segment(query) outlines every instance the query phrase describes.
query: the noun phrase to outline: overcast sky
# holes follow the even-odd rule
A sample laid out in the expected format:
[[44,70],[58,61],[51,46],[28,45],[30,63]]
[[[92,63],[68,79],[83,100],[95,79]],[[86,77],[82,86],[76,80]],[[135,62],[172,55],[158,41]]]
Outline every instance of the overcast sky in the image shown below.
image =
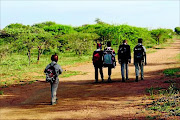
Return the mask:
[[126,24],[140,27],[157,28],[168,28],[173,29],[178,26],[180,26],[180,0],[157,0],[159,1],[153,0],[113,0],[114,1],[106,0],[97,0],[99,1],[91,0],[84,0],[86,1],[80,0],[39,0],[31,0],[27,1],[23,0],[1,0],[0,21],[0,28],[2,29],[6,26],[12,23],[21,23],[25,25],[32,25],[36,23],[39,23],[47,21],[53,21],[59,24],[63,24],[75,26],[80,26],[84,24],[94,24],[96,18],[100,18],[103,21],[112,24]]

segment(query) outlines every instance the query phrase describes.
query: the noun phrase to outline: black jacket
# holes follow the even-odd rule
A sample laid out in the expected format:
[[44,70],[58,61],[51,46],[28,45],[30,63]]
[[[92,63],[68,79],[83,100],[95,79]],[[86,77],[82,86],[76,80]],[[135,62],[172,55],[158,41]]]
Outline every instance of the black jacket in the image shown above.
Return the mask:
[[[93,65],[96,67],[103,67],[103,51],[99,49],[97,49],[97,50],[93,52],[93,58],[95,54],[98,53],[99,53],[100,57],[99,61],[96,63],[93,62]],[[92,58],[92,60],[93,60],[93,59]]]
[[[123,44],[119,46],[118,53],[118,60],[125,61],[123,62],[128,62],[128,59],[131,59],[131,53],[130,46],[126,44]],[[123,48],[123,46],[126,50],[126,52],[122,54],[120,53],[121,51],[119,50]]]

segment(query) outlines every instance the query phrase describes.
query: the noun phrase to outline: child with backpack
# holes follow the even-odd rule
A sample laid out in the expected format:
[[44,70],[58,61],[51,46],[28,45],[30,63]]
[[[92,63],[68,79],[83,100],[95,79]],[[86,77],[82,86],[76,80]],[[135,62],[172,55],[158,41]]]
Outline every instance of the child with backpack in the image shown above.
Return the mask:
[[55,54],[56,55],[52,55],[51,58],[52,62],[49,64],[47,66],[44,71],[45,74],[46,72],[46,82],[50,82],[51,88],[51,105],[56,105],[57,103],[57,98],[56,96],[59,82],[59,78],[58,77],[63,71],[60,65],[57,64],[58,60],[58,56]]
[[125,82],[124,72],[126,68],[126,80],[130,79],[128,77],[128,63],[131,63],[131,54],[130,47],[127,43],[127,40],[124,40],[122,45],[119,46],[118,53],[118,59],[119,63],[121,66],[121,72],[122,78],[122,82]]
[[98,68],[101,76],[102,82],[104,81],[103,76],[103,68],[102,70],[103,64],[103,51],[100,49],[102,49],[102,45],[99,43],[97,43],[97,50],[95,50],[93,54],[93,60],[92,58],[93,62],[93,63],[95,70],[95,83],[99,82],[98,81]]
[[140,67],[141,71],[141,80],[144,80],[144,75],[143,71],[144,73],[143,69],[144,63],[146,65],[147,64],[146,61],[146,49],[142,44],[142,40],[144,39],[140,38],[138,40],[138,46],[137,44],[134,48],[134,64],[135,66],[136,80],[134,81],[138,82],[139,70]]
[[109,40],[107,43],[107,48],[105,48],[103,58],[103,65],[104,67],[108,67],[108,74],[109,78],[108,76],[108,82],[112,82],[111,77],[111,70],[113,67],[114,69],[116,65],[115,56],[115,52],[111,47],[111,43]]

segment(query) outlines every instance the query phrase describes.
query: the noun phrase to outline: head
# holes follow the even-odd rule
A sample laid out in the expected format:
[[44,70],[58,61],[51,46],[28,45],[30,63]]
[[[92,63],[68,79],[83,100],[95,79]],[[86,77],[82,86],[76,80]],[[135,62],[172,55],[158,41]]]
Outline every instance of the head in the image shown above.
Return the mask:
[[51,60],[57,62],[58,60],[58,55],[56,54],[51,56]]
[[111,42],[109,40],[107,43],[107,47],[111,47]]
[[123,44],[127,44],[127,40],[123,40]]
[[102,45],[99,43],[97,43],[97,49],[102,49]]
[[142,38],[138,38],[138,43],[142,43],[143,39]]

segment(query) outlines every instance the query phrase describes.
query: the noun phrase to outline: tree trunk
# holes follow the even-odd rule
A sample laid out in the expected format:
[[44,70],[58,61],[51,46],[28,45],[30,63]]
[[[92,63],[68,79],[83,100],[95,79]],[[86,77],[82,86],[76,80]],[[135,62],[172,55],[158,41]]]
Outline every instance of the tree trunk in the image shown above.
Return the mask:
[[41,46],[38,46],[38,53],[37,64],[39,64],[40,56],[42,53],[42,51]]
[[29,61],[29,66],[30,66],[31,54],[30,49],[28,49],[28,53],[27,53]]

